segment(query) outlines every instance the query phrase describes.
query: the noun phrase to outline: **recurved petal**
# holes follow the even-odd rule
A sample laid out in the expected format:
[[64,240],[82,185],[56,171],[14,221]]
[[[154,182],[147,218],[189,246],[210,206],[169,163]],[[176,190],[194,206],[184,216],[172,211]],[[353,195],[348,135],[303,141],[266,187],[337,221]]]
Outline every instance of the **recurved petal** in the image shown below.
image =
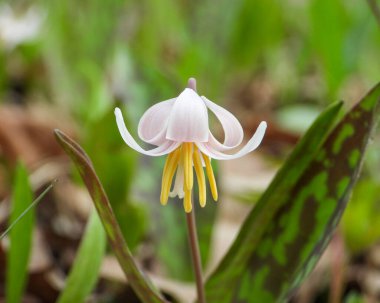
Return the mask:
[[161,145],[166,139],[166,133],[169,116],[174,104],[175,98],[169,100],[163,101],[154,105],[147,110],[141,118],[139,122],[138,129],[138,134],[141,139],[146,142],[152,144],[157,145]]
[[210,157],[219,160],[229,160],[239,158],[244,156],[257,148],[260,144],[264,136],[267,126],[266,122],[262,121],[258,128],[253,136],[244,147],[237,152],[233,154],[227,154],[219,151],[214,148],[211,144],[207,143],[197,143],[198,148],[205,154]]
[[207,142],[209,137],[208,118],[207,108],[204,102],[198,94],[193,90],[187,87],[177,98],[170,113],[167,130],[166,139],[172,140],[178,142]]
[[120,109],[115,107],[115,113],[117,125],[120,133],[122,137],[126,144],[135,150],[143,154],[151,156],[159,156],[167,154],[171,152],[177,148],[180,144],[180,143],[167,140],[157,147],[151,150],[144,150],[133,138],[127,129],[125,125],[123,117]]
[[224,151],[232,149],[240,145],[243,139],[243,130],[241,125],[235,116],[231,113],[222,107],[207,99],[206,97],[202,96],[202,100],[203,99],[206,105],[215,115],[221,124],[224,131],[224,143],[219,142],[210,132],[209,145],[214,149],[220,151]]

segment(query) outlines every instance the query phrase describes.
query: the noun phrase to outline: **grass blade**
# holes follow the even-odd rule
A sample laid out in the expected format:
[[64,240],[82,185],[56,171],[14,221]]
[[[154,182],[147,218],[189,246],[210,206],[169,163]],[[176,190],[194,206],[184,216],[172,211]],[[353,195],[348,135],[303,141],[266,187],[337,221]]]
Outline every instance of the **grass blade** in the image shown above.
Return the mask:
[[[11,205],[10,228],[8,228],[9,232],[10,246],[7,257],[6,284],[6,302],[11,303],[17,303],[21,302],[27,278],[28,270],[28,265],[31,249],[33,228],[34,230],[35,215],[32,208],[33,196],[29,183],[27,170],[24,165],[18,163],[15,176]],[[19,221],[22,216],[23,220]]]
[[98,275],[103,257],[105,252],[106,244],[106,236],[103,227],[95,210],[94,210],[90,217],[79,249],[70,273],[66,281],[66,285],[64,289],[61,293],[58,299],[57,303],[85,302],[85,300],[97,283]]
[[75,164],[92,198],[107,235],[110,244],[129,282],[132,287],[140,299],[145,303],[160,303],[165,301],[159,292],[153,286],[145,275],[139,269],[123,237],[112,209],[107,196],[102,186],[88,157],[80,146],[66,135],[59,130],[55,130],[55,135],[57,140],[62,147]]
[[58,180],[54,180],[35,200],[16,218],[0,236],[0,241],[4,238],[17,223],[33,208],[40,202],[49,191],[53,188],[55,184]]

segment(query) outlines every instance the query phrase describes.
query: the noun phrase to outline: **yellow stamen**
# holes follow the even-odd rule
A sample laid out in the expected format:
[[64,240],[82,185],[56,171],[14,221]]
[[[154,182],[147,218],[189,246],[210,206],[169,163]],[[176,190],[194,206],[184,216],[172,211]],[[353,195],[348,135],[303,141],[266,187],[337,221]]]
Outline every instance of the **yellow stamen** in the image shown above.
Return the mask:
[[210,187],[213,199],[216,201],[218,200],[218,192],[216,183],[215,178],[211,164],[210,158],[206,155],[202,153],[202,156],[204,160],[206,167],[206,171],[209,182]]
[[168,200],[170,190],[173,178],[180,159],[180,150],[179,148],[174,151],[168,155],[163,171],[162,182],[160,201],[162,205],[166,205]]
[[193,175],[192,154],[192,148],[193,143],[189,142],[185,142],[182,146],[183,163],[184,167],[185,183],[185,188],[183,189],[192,190],[193,186]]
[[192,210],[192,197],[191,199],[192,194],[192,190],[189,190],[185,188],[184,191],[185,191],[184,202],[183,200],[184,209],[186,213],[190,213]]
[[197,148],[194,148],[193,157],[194,166],[197,178],[199,194],[199,202],[202,208],[206,205],[206,186],[205,177],[199,152]]

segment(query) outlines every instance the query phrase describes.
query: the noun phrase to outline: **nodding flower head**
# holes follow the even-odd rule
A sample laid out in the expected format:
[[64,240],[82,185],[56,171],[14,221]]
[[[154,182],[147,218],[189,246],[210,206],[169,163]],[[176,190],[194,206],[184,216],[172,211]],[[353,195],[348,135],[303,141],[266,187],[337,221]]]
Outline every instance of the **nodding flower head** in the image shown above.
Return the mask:
[[[191,212],[192,208],[193,166],[196,176],[199,189],[199,203],[203,208],[206,203],[206,180],[203,167],[205,167],[213,199],[217,202],[218,196],[217,187],[210,159],[225,160],[235,159],[245,155],[256,149],[262,141],[267,126],[266,122],[261,122],[252,138],[238,151],[232,154],[226,152],[238,147],[242,143],[243,137],[243,129],[235,116],[225,109],[204,97],[197,94],[195,84],[195,80],[191,78],[188,86],[178,97],[157,103],[148,109],[141,118],[138,127],[138,136],[144,141],[157,147],[150,150],[143,149],[133,138],[127,129],[120,108],[115,109],[116,122],[121,135],[127,145],[140,153],[151,156],[157,156],[168,155],[163,172],[160,203],[166,205],[169,197],[177,196],[183,200],[185,212]],[[224,143],[220,142],[214,137],[209,128],[208,115],[209,110],[215,115],[221,124],[224,131]],[[174,188],[170,191],[174,177],[175,175]]]

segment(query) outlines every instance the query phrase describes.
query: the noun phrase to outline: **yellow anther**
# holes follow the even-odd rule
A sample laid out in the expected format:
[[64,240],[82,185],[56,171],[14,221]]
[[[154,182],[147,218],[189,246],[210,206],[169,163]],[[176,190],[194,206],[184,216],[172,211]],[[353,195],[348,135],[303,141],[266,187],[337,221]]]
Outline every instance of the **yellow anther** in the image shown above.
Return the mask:
[[216,201],[218,200],[218,192],[216,183],[215,178],[211,164],[210,158],[206,155],[202,153],[202,156],[204,160],[206,167],[206,171],[209,182],[210,187],[213,199]]
[[179,148],[174,151],[168,155],[164,168],[162,179],[162,183],[160,201],[162,205],[166,205],[168,200],[170,190],[173,178],[180,159],[180,150]]
[[182,152],[184,169],[185,179],[185,186],[184,191],[185,189],[189,190],[192,190],[193,186],[193,175],[192,150],[193,144],[190,142],[184,142],[182,146]]
[[205,177],[199,152],[198,148],[194,148],[193,156],[194,166],[197,178],[199,194],[199,202],[202,208],[206,205],[206,186]]
[[184,190],[185,194],[183,202],[185,212],[188,213],[190,213],[192,210],[192,190],[189,190],[185,188]]

